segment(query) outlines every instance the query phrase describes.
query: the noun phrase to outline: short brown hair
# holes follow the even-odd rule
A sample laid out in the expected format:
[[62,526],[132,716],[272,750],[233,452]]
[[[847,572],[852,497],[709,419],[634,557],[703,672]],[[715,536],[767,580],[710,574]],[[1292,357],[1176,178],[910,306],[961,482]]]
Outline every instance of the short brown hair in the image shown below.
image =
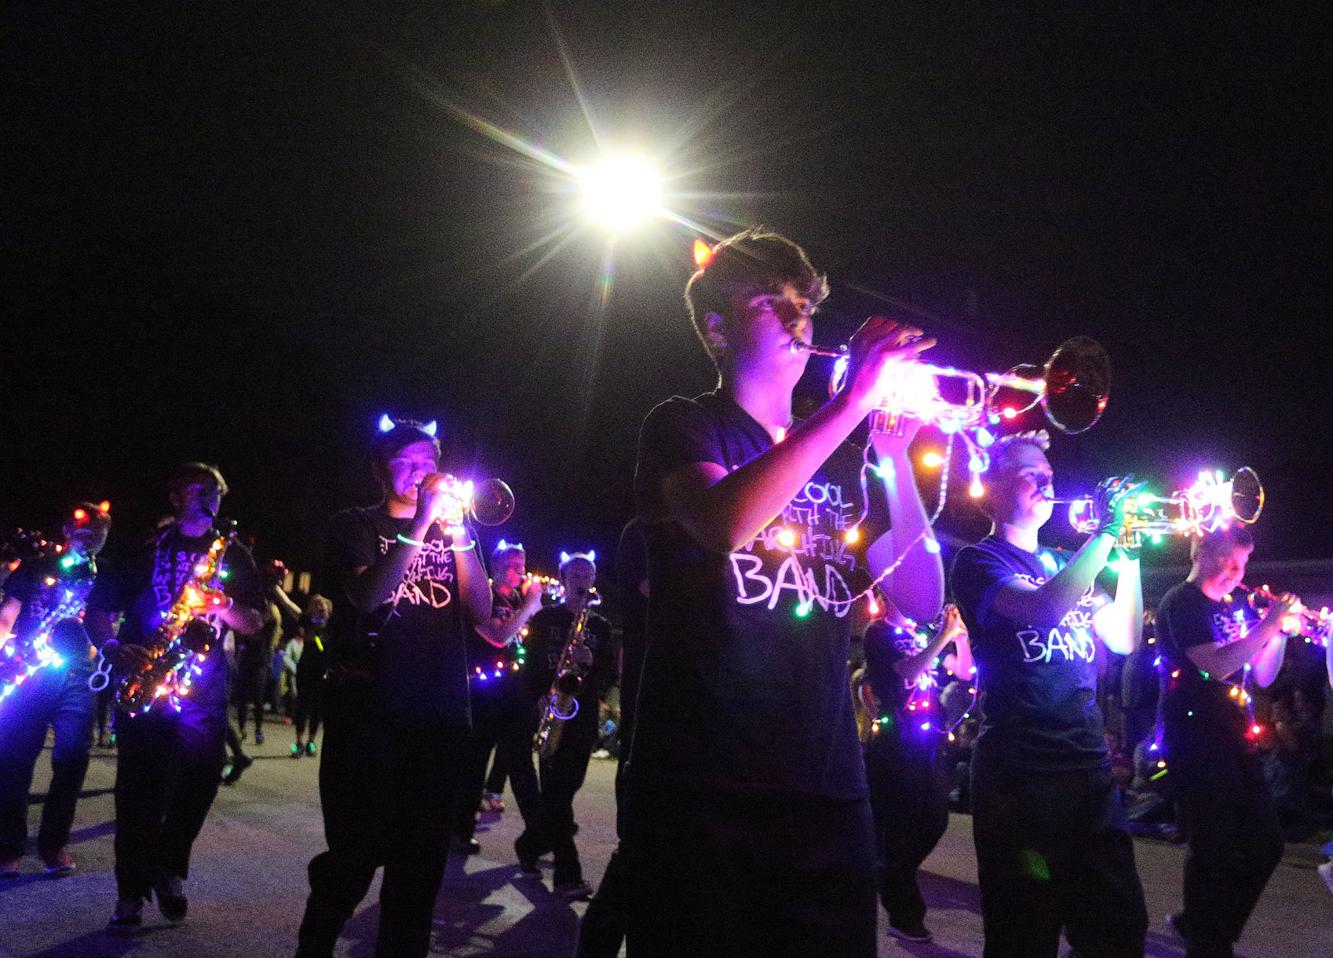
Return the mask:
[[1197,560],[1201,554],[1206,554],[1210,557],[1216,557],[1233,548],[1254,549],[1254,539],[1248,528],[1244,524],[1234,523],[1205,534],[1191,542],[1190,556],[1192,561]]
[[229,489],[219,469],[214,465],[201,462],[190,462],[178,466],[167,478],[167,490],[169,494],[174,494],[186,486],[196,481],[211,480],[217,485],[220,496],[225,497],[228,493]]
[[780,293],[787,284],[798,290],[815,305],[827,298],[829,291],[826,276],[816,271],[804,249],[792,241],[760,225],[723,239],[713,248],[709,259],[691,276],[685,288],[684,296],[691,321],[702,342],[707,346],[705,322],[710,313],[727,316],[733,299],[740,297],[747,298],[767,292]]

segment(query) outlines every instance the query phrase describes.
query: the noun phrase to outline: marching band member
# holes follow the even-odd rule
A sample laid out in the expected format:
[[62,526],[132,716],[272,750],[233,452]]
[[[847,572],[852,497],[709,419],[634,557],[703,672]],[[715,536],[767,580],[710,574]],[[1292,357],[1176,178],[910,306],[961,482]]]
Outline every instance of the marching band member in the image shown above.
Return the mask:
[[554,684],[579,613],[587,613],[580,640],[571,657],[582,676],[573,699],[576,713],[561,722],[558,747],[539,761],[541,793],[540,812],[535,823],[525,818],[526,829],[515,842],[515,851],[525,872],[536,873],[536,859],[547,850],[554,852],[554,890],[569,901],[588,899],[592,891],[584,880],[574,837],[576,829],[572,804],[575,794],[582,785],[598,733],[598,702],[616,681],[616,657],[608,621],[590,609],[596,577],[596,566],[592,554],[576,553],[563,559],[558,570],[564,595],[560,604],[542,609],[532,617],[528,639],[528,702],[539,701],[543,707]]
[[328,850],[313,858],[308,869],[311,888],[299,934],[297,955],[330,957],[341,930],[367,892],[379,866],[384,865],[376,955],[397,958],[426,955],[429,947],[432,913],[445,866],[453,802],[460,779],[469,723],[465,627],[491,618],[491,593],[475,540],[447,476],[441,474],[435,426],[383,418],[373,464],[385,498],[378,506],[351,509],[333,516],[321,590],[335,605],[328,629],[329,659],[324,692],[325,728],[320,771],[320,791]]
[[109,504],[80,503],[63,526],[65,547],[59,552],[25,562],[9,580],[0,613],[0,646],[8,634],[19,649],[42,633],[60,662],[42,667],[0,699],[0,878],[17,876],[27,842],[28,793],[49,726],[54,732],[51,781],[43,807],[37,849],[49,876],[63,876],[75,870],[75,862],[66,849],[79,795],[88,765],[96,698],[88,685],[94,651],[80,617],[96,575],[96,556],[105,544],[110,527]]
[[[717,390],[694,399],[674,398],[652,409],[642,428],[635,485],[649,558],[647,640],[626,781],[621,850],[633,879],[627,937],[630,955],[875,955],[874,833],[847,682],[851,598],[901,550],[906,554],[884,590],[906,614],[929,621],[942,602],[943,574],[926,519],[906,454],[909,435],[875,435],[883,483],[872,483],[865,537],[848,532],[861,515],[860,453],[845,440],[880,403],[890,367],[934,344],[880,316],[866,321],[851,342],[847,386],[803,423],[792,420],[792,392],[806,366],[813,314],[828,288],[800,247],[775,233],[751,229],[721,242],[685,288],[695,330],[720,373]],[[892,535],[878,538],[886,526],[884,495],[894,523]]]
[[868,736],[864,750],[868,785],[877,838],[879,898],[889,916],[889,933],[902,940],[925,943],[933,939],[925,924],[926,906],[917,882],[917,871],[947,829],[949,782],[937,760],[937,744],[949,731],[933,676],[948,645],[955,643],[953,670],[964,681],[970,681],[972,667],[967,635],[956,606],[948,605],[939,631],[929,641],[894,614],[872,623],[864,633],[865,673],[859,694],[871,717],[877,720],[877,730]]
[[1057,954],[1061,928],[1078,954],[1124,957],[1143,955],[1147,925],[1146,906],[1103,736],[1104,722],[1096,701],[1096,641],[1124,655],[1136,646],[1142,629],[1142,594],[1137,555],[1122,562],[1114,602],[1100,606],[1093,586],[1123,528],[1126,497],[1136,488],[1125,480],[1104,484],[1097,499],[1101,529],[1070,557],[1040,546],[1037,533],[1052,515],[1052,470],[1045,453],[1050,441],[1044,431],[1003,437],[991,448],[981,507],[993,523],[991,535],[957,553],[950,584],[966,625],[979,674],[983,719],[972,762],[973,823],[987,958],[1043,958]]
[[[216,634],[213,653],[206,656],[180,709],[160,708],[145,714],[117,714],[117,743],[115,866],[118,900],[107,929],[113,932],[132,932],[141,926],[143,902],[154,895],[163,918],[175,925],[186,919],[188,904],[182,885],[188,876],[191,848],[202,827],[220,784],[227,727],[227,670],[220,631],[253,632],[260,627],[263,598],[255,565],[248,550],[233,542],[223,554],[225,605],[198,609]],[[117,675],[125,675],[149,664],[149,650],[162,618],[195,575],[195,567],[209,548],[218,508],[228,488],[220,472],[212,465],[191,462],[178,468],[167,481],[173,519],[134,560],[99,577],[89,601],[88,626]],[[126,614],[117,636],[113,636],[112,622],[121,610]]]
[[1188,958],[1228,958],[1283,851],[1283,837],[1276,809],[1264,779],[1246,709],[1239,705],[1232,683],[1249,672],[1262,688],[1272,683],[1281,667],[1287,642],[1280,622],[1298,600],[1288,593],[1270,604],[1262,620],[1247,630],[1243,615],[1224,601],[1242,581],[1254,542],[1245,526],[1237,525],[1214,531],[1191,543],[1192,566],[1187,579],[1164,594],[1157,615],[1159,644],[1167,672],[1163,681],[1162,718],[1167,767],[1190,841],[1184,869],[1184,911],[1168,917],[1168,923],[1186,941]]
[[521,632],[541,607],[543,586],[539,578],[526,576],[526,553],[521,543],[506,543],[503,539],[492,553],[492,617],[476,626],[468,636],[470,693],[472,721],[464,779],[457,798],[453,841],[454,849],[468,855],[481,851],[474,834],[477,814],[485,788],[486,764],[493,750],[498,772],[510,780],[524,823],[536,822],[540,806],[540,790],[532,758],[533,710],[526,676],[520,673]]

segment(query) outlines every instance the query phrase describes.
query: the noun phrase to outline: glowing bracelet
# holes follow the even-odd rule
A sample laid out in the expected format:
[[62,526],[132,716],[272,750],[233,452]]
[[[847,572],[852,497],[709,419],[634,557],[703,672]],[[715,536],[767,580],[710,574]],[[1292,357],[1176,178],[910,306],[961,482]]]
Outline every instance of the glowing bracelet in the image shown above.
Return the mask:
[[563,721],[567,721],[575,717],[579,711],[579,704],[577,699],[571,699],[571,708],[567,714],[561,714],[553,700],[549,706],[552,717]]
[[476,548],[476,540],[473,540],[469,545],[462,547],[456,546],[451,544],[450,549],[454,552],[465,552]]
[[424,547],[425,543],[424,540],[414,540],[400,533],[396,537],[398,542],[417,547]]

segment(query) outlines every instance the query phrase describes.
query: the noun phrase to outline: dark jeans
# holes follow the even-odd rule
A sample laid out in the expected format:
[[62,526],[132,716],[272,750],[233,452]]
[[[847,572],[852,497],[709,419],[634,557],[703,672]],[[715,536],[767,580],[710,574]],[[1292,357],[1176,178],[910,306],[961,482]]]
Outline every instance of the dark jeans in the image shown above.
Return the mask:
[[1216,744],[1167,735],[1168,774],[1190,842],[1184,868],[1183,911],[1182,925],[1190,938],[1190,958],[1230,956],[1248,918],[1283,853],[1283,837],[1275,806],[1265,785],[1258,756],[1244,753],[1240,747],[1219,750]]
[[453,834],[465,840],[473,837],[482,793],[487,790],[487,762],[493,750],[496,757],[491,777],[499,776],[502,790],[505,776],[511,777],[518,804],[526,823],[534,822],[540,812],[539,786],[533,765],[532,740],[536,725],[535,707],[529,701],[521,675],[500,680],[510,685],[473,692],[471,700],[473,726],[469,735],[464,769],[454,813]]
[[948,789],[943,776],[936,766],[933,750],[901,752],[873,744],[864,753],[877,841],[879,897],[894,927],[913,928],[922,924],[926,913],[926,905],[917,882],[917,870],[948,828]]
[[319,777],[327,850],[310,861],[308,871],[311,889],[299,933],[297,956],[330,956],[343,927],[365,895],[379,866],[385,867],[380,896],[380,920],[375,954],[384,958],[404,958],[427,955],[434,907],[445,865],[452,804],[461,772],[467,730],[433,723],[401,723],[388,718],[340,715],[327,718]]
[[308,739],[312,741],[317,737],[322,715],[323,689],[322,677],[312,676],[308,679],[298,679],[294,722],[295,732],[298,738],[306,736],[308,729]]
[[618,846],[611,854],[601,881],[580,922],[573,958],[617,958],[626,935],[630,890],[629,879],[624,856]]
[[1118,793],[1111,780],[1109,768],[1060,772],[1037,772],[1013,768],[977,749],[972,762],[973,821],[985,939],[984,958],[1055,958],[1062,928],[1081,958],[1142,958],[1148,922],[1143,890],[1135,868],[1132,841],[1126,830]]
[[[566,723],[559,746],[552,756],[540,759],[540,813],[535,824],[525,819],[526,828],[516,841],[518,852],[535,857],[549,849],[553,852],[554,865],[553,884],[557,886],[576,883],[583,880],[581,864],[574,838],[576,828],[573,810],[573,798],[584,782],[591,754],[597,738],[595,698],[591,708],[585,702],[575,720]],[[580,721],[586,711],[590,715],[590,721]]]
[[116,824],[115,845],[117,889],[121,898],[145,898],[157,878],[175,876],[187,879],[192,843],[198,835],[217,792],[224,760],[225,714],[206,714],[190,708],[178,715],[141,714],[132,717],[118,713],[118,755],[115,794]]
[[17,858],[26,851],[28,798],[35,767],[43,747],[48,726],[54,728],[54,745],[51,758],[52,778],[43,808],[37,846],[40,853],[53,853],[67,845],[78,797],[88,766],[96,697],[87,687],[88,669],[47,667],[28,679],[0,706],[0,858]]
[[263,728],[265,693],[268,674],[266,669],[239,671],[235,674],[233,686],[233,701],[236,706],[237,725],[242,735],[246,732],[247,710],[252,710],[256,732],[262,732]]
[[876,951],[875,871],[873,825],[868,801],[787,795],[741,794],[699,789],[629,789],[620,848],[629,872],[630,904],[627,941],[630,958],[665,956],[790,956],[794,958],[874,958]]

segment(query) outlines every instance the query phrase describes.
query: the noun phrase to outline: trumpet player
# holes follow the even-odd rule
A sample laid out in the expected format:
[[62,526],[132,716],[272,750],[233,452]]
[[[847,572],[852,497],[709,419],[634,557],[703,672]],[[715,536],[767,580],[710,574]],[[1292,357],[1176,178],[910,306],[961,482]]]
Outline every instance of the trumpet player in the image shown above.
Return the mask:
[[1168,923],[1186,941],[1188,958],[1228,958],[1283,851],[1283,838],[1277,812],[1264,779],[1242,691],[1235,690],[1249,673],[1261,687],[1271,685],[1281,667],[1287,641],[1280,622],[1298,601],[1289,594],[1277,596],[1256,625],[1226,599],[1242,582],[1254,541],[1245,526],[1235,525],[1207,534],[1191,544],[1192,565],[1187,579],[1167,592],[1158,608],[1159,643],[1165,666],[1161,712],[1168,770],[1189,836],[1189,852],[1184,866],[1183,911],[1168,917]]
[[846,441],[884,398],[895,368],[934,343],[881,316],[866,321],[850,342],[847,386],[804,422],[793,419],[792,393],[806,366],[815,310],[828,293],[827,283],[797,243],[758,228],[721,241],[689,280],[684,294],[694,328],[720,376],[716,390],[693,399],[673,398],[651,410],[641,430],[635,487],[648,557],[646,642],[626,784],[621,847],[630,881],[627,940],[630,955],[872,955],[876,954],[875,850],[865,773],[847,688],[852,599],[896,558],[901,560],[883,584],[887,597],[908,616],[929,622],[942,605],[943,571],[906,454],[912,430],[872,438],[880,476],[862,497],[860,450]]
[[310,893],[299,932],[297,955],[307,958],[330,956],[343,927],[369,889],[377,868],[384,865],[376,955],[411,958],[428,952],[433,910],[446,861],[452,805],[461,775],[470,718],[464,629],[491,618],[491,591],[455,482],[440,472],[440,448],[434,424],[383,418],[373,452],[373,467],[384,497],[376,506],[349,509],[332,517],[321,591],[335,603],[327,634],[329,659],[324,691],[325,729],[320,771],[320,794],[328,848],[309,863]]
[[1142,635],[1142,592],[1137,555],[1122,555],[1114,601],[1109,603],[1093,587],[1124,527],[1128,500],[1137,487],[1125,479],[1103,482],[1095,501],[1099,530],[1070,556],[1040,546],[1038,531],[1051,518],[1053,473],[1045,453],[1050,441],[1044,431],[1006,436],[992,447],[980,505],[993,524],[990,536],[959,551],[951,571],[951,587],[967,628],[978,673],[983,718],[972,761],[973,823],[985,940],[984,958],[1055,958],[1062,929],[1078,955],[1142,958],[1147,927],[1146,904],[1104,740],[1104,722],[1096,701],[1097,643],[1120,655],[1133,651]]
[[[215,465],[188,462],[169,476],[168,495],[174,519],[131,561],[111,568],[98,579],[90,599],[86,625],[118,677],[146,667],[161,617],[180,595],[197,592],[208,605],[197,610],[218,636],[178,710],[163,707],[146,714],[118,714],[117,741],[115,865],[118,899],[107,929],[114,933],[134,933],[143,923],[143,902],[154,896],[163,919],[177,925],[187,917],[188,901],[184,891],[192,848],[218,790],[224,761],[227,726],[228,671],[220,640],[227,629],[249,634],[261,627],[264,599],[256,567],[248,549],[233,543],[223,553],[224,596],[208,596],[205,590],[183,590],[213,540],[212,529],[228,485]],[[117,635],[113,635],[112,622],[121,610],[126,613]]]
[[[575,841],[574,797],[583,782],[598,736],[598,702],[616,682],[616,657],[608,621],[590,608],[595,598],[596,564],[591,553],[575,553],[563,559],[558,571],[564,595],[560,604],[544,608],[532,617],[527,641],[528,657],[529,701],[536,701],[543,712],[552,706],[547,701],[554,688],[573,688],[569,700],[556,702],[553,735],[559,737],[557,746],[539,759],[541,802],[535,823],[525,815],[525,830],[514,844],[523,871],[536,874],[536,859],[548,850],[554,853],[554,890],[569,901],[588,900],[592,890],[584,880]],[[571,666],[576,675],[568,675]]]

